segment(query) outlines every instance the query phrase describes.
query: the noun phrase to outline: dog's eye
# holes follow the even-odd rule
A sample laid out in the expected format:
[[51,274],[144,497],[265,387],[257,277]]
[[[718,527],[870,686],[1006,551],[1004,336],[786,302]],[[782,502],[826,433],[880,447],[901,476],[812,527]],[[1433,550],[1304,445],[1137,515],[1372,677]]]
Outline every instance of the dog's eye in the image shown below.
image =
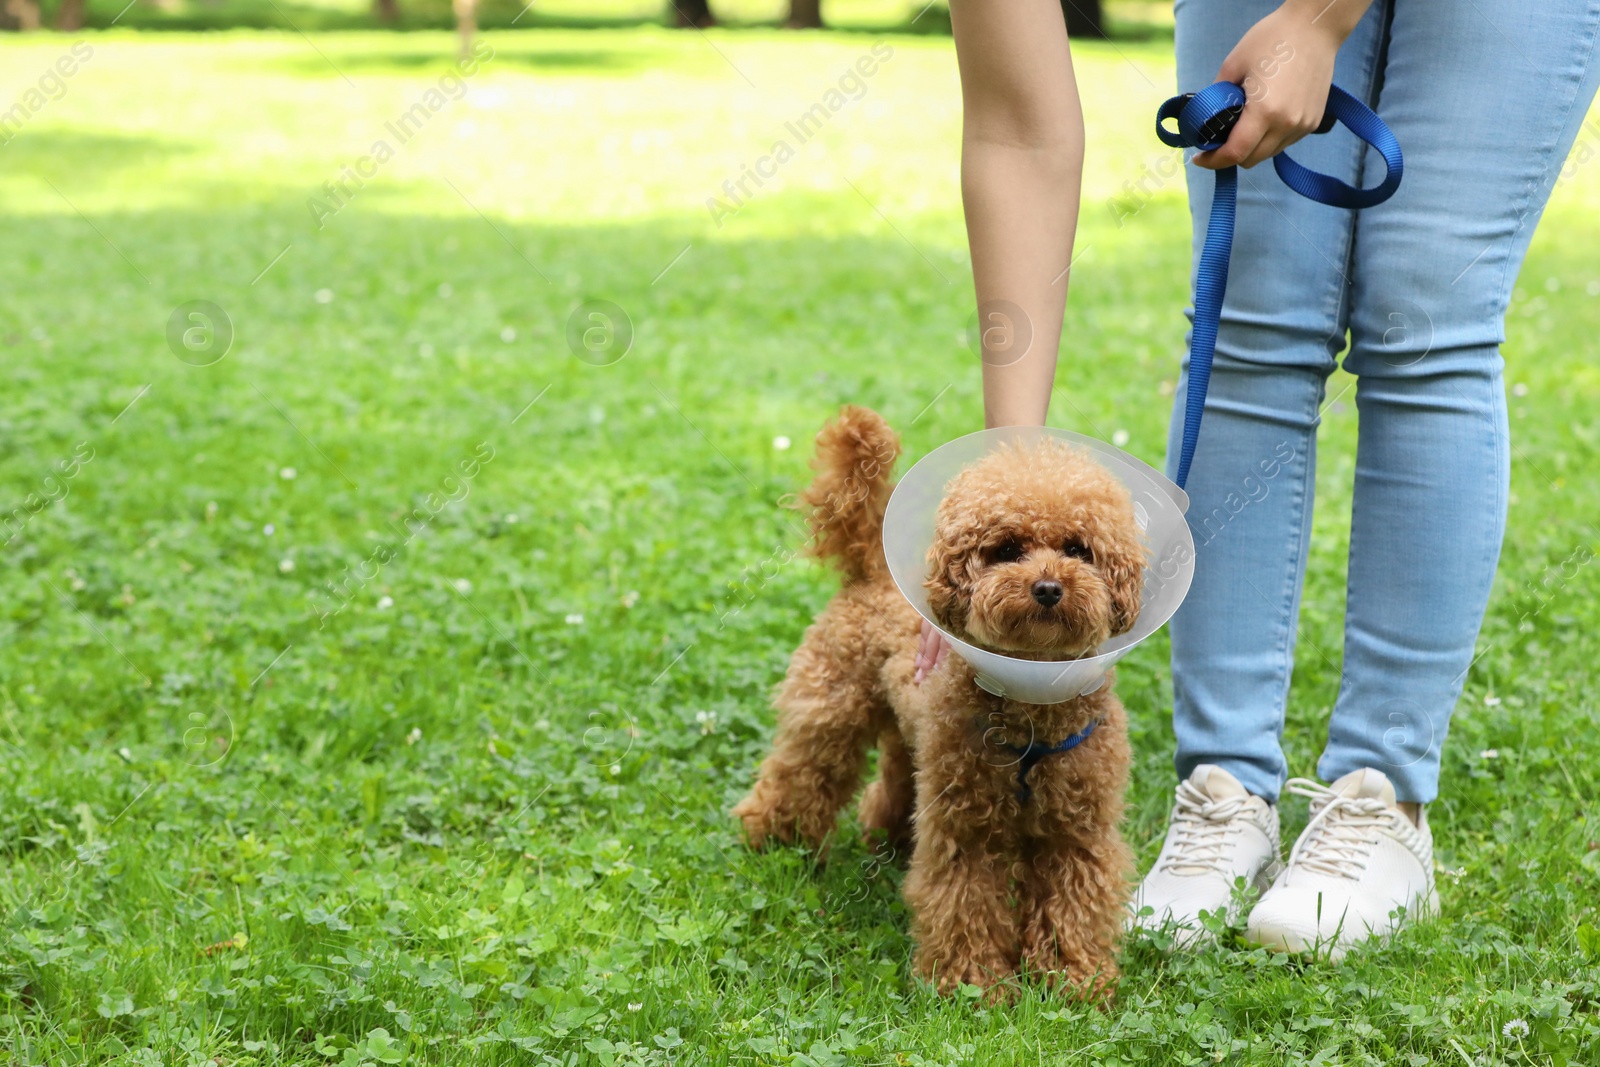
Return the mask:
[[1068,539],[1064,544],[1062,550],[1066,556],[1093,563],[1093,554],[1090,548],[1082,542],[1075,539]]
[[1023,546],[1017,540],[1007,540],[987,550],[986,555],[988,562],[992,564],[1014,562],[1022,558],[1024,554]]

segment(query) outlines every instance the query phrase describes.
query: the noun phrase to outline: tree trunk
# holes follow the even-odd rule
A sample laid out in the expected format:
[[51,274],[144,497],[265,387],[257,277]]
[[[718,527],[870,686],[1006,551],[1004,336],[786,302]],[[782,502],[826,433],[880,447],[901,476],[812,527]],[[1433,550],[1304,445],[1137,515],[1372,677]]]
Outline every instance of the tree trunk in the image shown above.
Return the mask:
[[791,0],[789,16],[786,25],[790,28],[820,28],[824,25],[821,16],[821,0]]
[[459,40],[459,56],[464,60],[470,57],[473,39],[477,30],[476,14],[477,8],[477,0],[453,0],[452,7],[455,15]]
[[85,5],[84,0],[62,0],[54,21],[54,29],[63,32],[74,32],[83,28],[85,20]]
[[715,24],[715,19],[707,0],[669,0],[673,9],[674,24],[680,28],[704,28]]
[[39,30],[41,23],[41,15],[38,0],[5,0],[0,19],[0,28],[22,31]]
[[386,23],[394,23],[398,21],[400,16],[400,11],[397,0],[374,0],[374,12],[379,21]]
[[1069,37],[1074,38],[1091,38],[1102,39],[1106,37],[1100,0],[1061,0]]

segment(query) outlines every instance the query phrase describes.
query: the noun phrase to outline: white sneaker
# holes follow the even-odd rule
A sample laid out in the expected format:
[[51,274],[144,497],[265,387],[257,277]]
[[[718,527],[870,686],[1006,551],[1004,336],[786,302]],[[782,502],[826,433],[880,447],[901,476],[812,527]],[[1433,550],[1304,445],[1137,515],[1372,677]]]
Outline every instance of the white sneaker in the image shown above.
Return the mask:
[[[1229,914],[1233,907],[1233,886],[1240,876],[1257,889],[1266,889],[1278,869],[1279,825],[1275,806],[1246,792],[1236,778],[1217,765],[1198,765],[1188,779],[1179,783],[1169,828],[1161,853],[1134,897],[1132,925],[1156,930],[1170,924],[1176,928],[1176,943],[1187,946],[1207,937],[1198,913]],[[1140,915],[1145,906],[1153,909],[1153,915]]]
[[1432,838],[1423,815],[1417,827],[1397,806],[1394,788],[1385,775],[1371,768],[1348,773],[1328,788],[1306,779],[1290,779],[1287,790],[1310,799],[1311,820],[1294,846],[1286,869],[1248,916],[1247,935],[1252,942],[1277,950],[1296,953],[1325,951],[1333,961],[1341,959],[1350,946],[1366,938],[1389,934],[1399,923],[1395,910],[1403,906],[1407,919],[1437,912],[1438,901],[1433,873]]

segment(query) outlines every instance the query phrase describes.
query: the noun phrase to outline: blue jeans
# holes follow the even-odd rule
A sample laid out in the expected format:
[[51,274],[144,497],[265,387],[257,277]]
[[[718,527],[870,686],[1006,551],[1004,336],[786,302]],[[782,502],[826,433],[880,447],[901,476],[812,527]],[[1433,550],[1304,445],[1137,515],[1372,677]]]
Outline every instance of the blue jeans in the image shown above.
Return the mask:
[[[1240,173],[1238,222],[1210,392],[1188,486],[1198,562],[1192,591],[1171,624],[1178,774],[1186,777],[1199,763],[1221,764],[1255,794],[1275,800],[1287,773],[1281,742],[1310,529],[1319,416],[1337,355],[1354,376],[1359,423],[1341,685],[1317,773],[1326,781],[1366,766],[1388,774],[1401,800],[1427,802],[1437,795],[1441,747],[1473,656],[1505,529],[1510,445],[1499,347],[1507,304],[1533,231],[1583,123],[1600,77],[1600,0],[1543,0],[1536,2],[1377,0],[1339,53],[1334,82],[1376,108],[1395,132],[1405,155],[1405,179],[1391,201],[1356,213],[1315,203],[1290,192],[1268,164]],[[1276,0],[1176,0],[1177,64],[1180,89],[1197,90],[1212,82],[1225,55]],[[1342,128],[1291,147],[1297,161],[1355,184],[1377,184],[1384,161]],[[1190,164],[1188,175],[1196,260],[1205,232],[1214,176]],[[1186,384],[1180,381],[1169,441],[1169,464],[1176,465]]]

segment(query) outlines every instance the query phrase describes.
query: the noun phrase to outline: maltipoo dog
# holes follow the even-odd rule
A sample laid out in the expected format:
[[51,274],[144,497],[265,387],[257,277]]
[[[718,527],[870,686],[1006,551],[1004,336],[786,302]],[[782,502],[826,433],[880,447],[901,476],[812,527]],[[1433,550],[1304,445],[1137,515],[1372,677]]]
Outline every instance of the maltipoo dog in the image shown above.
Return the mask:
[[[779,713],[777,738],[751,792],[734,808],[753,846],[798,839],[820,850],[859,786],[873,742],[879,747],[878,776],[861,795],[859,818],[864,830],[912,853],[903,891],[913,913],[916,972],[946,993],[965,982],[1006,997],[1020,971],[1039,976],[1065,991],[1095,1001],[1109,996],[1117,975],[1114,953],[1125,914],[1133,862],[1118,830],[1130,758],[1124,710],[1109,684],[1065,703],[1037,706],[995,696],[977,686],[973,670],[955,654],[917,685],[912,678],[921,621],[889,576],[880,536],[900,441],[879,415],[848,406],[817,437],[816,479],[800,500],[809,508],[814,554],[834,561],[844,573],[843,587],[807,631],[774,701]],[[1087,455],[1060,442],[995,451],[953,478],[939,509],[926,586],[932,611],[943,626],[977,646],[1015,657],[1055,661],[1083,657],[1136,622],[1147,555],[1126,489]]]

